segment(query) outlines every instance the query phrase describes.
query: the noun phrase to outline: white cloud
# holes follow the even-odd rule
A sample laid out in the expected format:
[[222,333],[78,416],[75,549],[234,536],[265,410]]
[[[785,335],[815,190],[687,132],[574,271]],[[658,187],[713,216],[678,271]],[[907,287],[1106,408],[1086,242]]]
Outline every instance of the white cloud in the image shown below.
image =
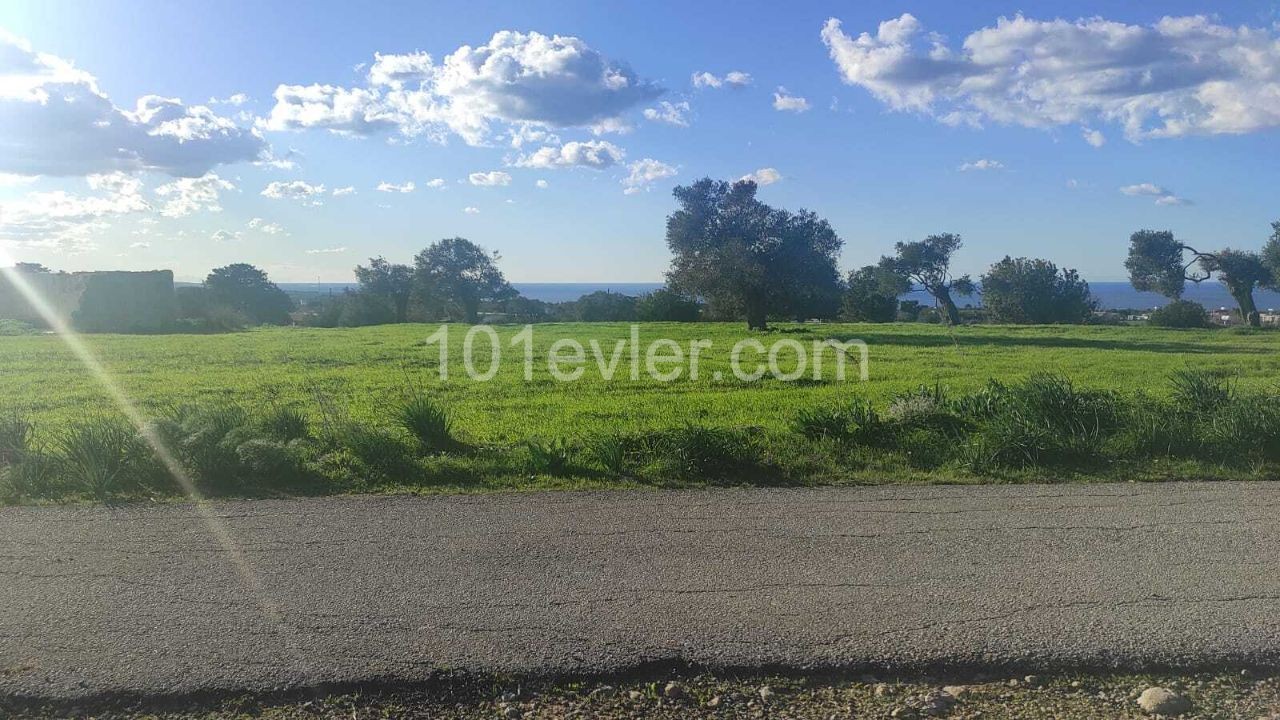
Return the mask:
[[222,210],[220,203],[221,191],[234,189],[234,185],[212,172],[198,178],[181,178],[172,182],[158,186],[155,190],[156,195],[166,200],[159,213],[167,217],[183,217],[201,211],[218,212]]
[[941,36],[925,33],[915,17],[907,14],[880,24],[878,32],[849,36],[834,17],[826,22],[821,35],[844,82],[863,87],[894,110],[923,112],[947,123],[978,125],[985,121],[1033,127],[1117,122],[1130,140],[1191,134],[1242,133],[1280,126],[1280,45],[1277,28],[1227,27],[1204,16],[1163,18],[1152,25],[1127,24],[1099,18],[1041,21],[1015,16],[969,34],[958,49],[952,49]]
[[210,239],[215,242],[229,242],[239,240],[243,234],[238,231],[231,231],[224,229],[220,229],[211,234]]
[[138,241],[129,244],[128,247],[131,249],[146,249],[151,247],[151,243],[144,241]]
[[247,227],[269,235],[275,235],[285,233],[284,228],[280,225],[276,223],[267,221],[262,218],[256,217],[247,222]]
[[519,167],[551,169],[563,167],[587,167],[599,170],[608,168],[622,161],[626,152],[610,142],[597,140],[584,142],[572,141],[558,147],[544,146],[532,154],[520,157],[514,164]]
[[271,130],[327,129],[339,133],[361,135],[393,129],[408,137],[423,135],[442,140],[451,132],[472,145],[486,144],[493,134],[490,124],[535,125],[546,128],[590,127],[616,119],[628,109],[658,97],[662,89],[600,54],[577,38],[500,30],[484,46],[462,46],[436,64],[429,54],[376,55],[363,87],[349,88],[327,85],[281,85],[274,91],[275,104],[262,126]]
[[208,100],[210,105],[222,104],[223,105],[229,105],[237,107],[241,106],[249,102],[250,98],[246,93],[235,93],[225,98],[221,98],[212,97]]
[[221,164],[254,160],[267,148],[263,138],[202,106],[186,106],[179,100],[150,95],[140,98],[132,110],[119,108],[100,90],[95,77],[62,58],[34,51],[27,43],[0,30],[0,128],[4,128],[4,152],[0,152],[0,172],[28,175],[68,176],[121,171],[153,170],[180,177],[199,177]]
[[262,196],[274,199],[284,199],[297,200],[309,205],[321,205],[323,201],[319,198],[325,193],[325,187],[322,183],[314,185],[300,180],[292,181],[273,181],[260,193]]
[[548,181],[544,179],[539,179],[535,182],[535,186],[539,189],[548,189],[549,185]]
[[646,108],[642,113],[647,120],[683,127],[687,127],[689,123],[687,117],[690,110],[690,104],[686,101],[675,103],[663,101],[656,107]]
[[446,189],[446,181],[442,178],[435,178],[425,183],[426,187],[433,189]]
[[331,194],[336,197],[351,195],[356,194],[356,188],[353,186],[344,186],[346,187],[334,188],[331,193]]
[[1086,143],[1093,147],[1098,148],[1102,147],[1106,142],[1105,135],[1100,131],[1091,129],[1086,127],[1082,129],[1082,136]]
[[472,206],[468,206],[463,209],[463,212],[467,214],[479,214],[480,212],[479,208]]
[[1190,200],[1177,196],[1171,191],[1161,186],[1151,183],[1141,183],[1121,187],[1120,192],[1126,195],[1144,197],[1154,197],[1156,205],[1179,206],[1192,204]]
[[983,158],[972,162],[966,162],[959,166],[958,170],[962,172],[970,171],[999,170],[1004,169],[1004,164],[996,160]]
[[750,74],[740,71],[731,71],[723,76],[718,76],[705,71],[693,73],[691,82],[695,88],[719,88],[727,86],[733,88],[740,88],[752,84],[753,79]]
[[775,110],[801,113],[809,110],[811,106],[806,98],[790,94],[785,87],[779,86],[774,94],[773,106]]
[[654,182],[676,175],[678,171],[677,168],[662,162],[649,158],[645,158],[636,162],[629,164],[629,176],[623,179],[624,193],[629,195],[648,190]]
[[505,172],[499,171],[491,171],[489,172],[473,172],[467,177],[471,185],[478,186],[505,186],[510,184],[511,180],[511,175]]
[[783,178],[779,171],[771,167],[766,167],[759,169],[752,173],[742,176],[738,181],[750,181],[755,183],[759,186],[766,186],[777,182]]
[[307,254],[326,254],[343,253],[347,251],[347,247],[334,247],[330,248],[309,249],[304,252]]
[[95,247],[94,238],[109,226],[109,221],[120,216],[150,211],[152,207],[141,194],[141,180],[122,172],[87,176],[85,182],[94,195],[74,194],[66,191],[32,192],[19,199],[0,202],[0,241],[23,247],[40,247],[68,253],[80,252]]
[[410,193],[414,191],[416,186],[414,182],[410,181],[400,184],[396,184],[385,181],[378,183],[376,190],[383,192],[394,193]]
[[1076,189],[1080,187],[1080,183],[1077,179],[1071,178],[1066,181],[1066,187],[1070,189]]

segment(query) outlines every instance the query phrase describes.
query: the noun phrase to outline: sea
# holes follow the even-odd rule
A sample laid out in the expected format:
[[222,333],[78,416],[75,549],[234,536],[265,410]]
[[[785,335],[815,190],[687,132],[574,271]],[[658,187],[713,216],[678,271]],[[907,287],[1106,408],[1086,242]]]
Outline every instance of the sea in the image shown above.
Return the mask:
[[[579,283],[525,283],[513,282],[512,286],[525,297],[546,302],[570,302],[593,292],[604,291],[636,296],[662,288],[662,282]],[[1135,291],[1128,282],[1090,282],[1091,291],[1103,309],[1152,309],[1167,304],[1168,299],[1156,293]],[[1221,282],[1211,281],[1198,284],[1188,283],[1183,298],[1200,303],[1209,309],[1234,308],[1236,304]],[[355,283],[278,283],[281,288],[296,295],[335,294],[354,287]],[[1255,302],[1261,311],[1280,310],[1280,293],[1259,290],[1255,292]],[[924,291],[914,291],[903,296],[903,300],[915,300],[926,306],[934,304],[932,298]],[[980,306],[980,298],[955,298],[960,306]]]

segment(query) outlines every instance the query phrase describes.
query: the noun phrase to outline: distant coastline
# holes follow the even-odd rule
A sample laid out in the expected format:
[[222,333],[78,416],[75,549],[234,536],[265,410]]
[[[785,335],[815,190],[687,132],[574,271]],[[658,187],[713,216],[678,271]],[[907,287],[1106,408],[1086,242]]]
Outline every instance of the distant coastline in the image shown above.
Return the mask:
[[[576,283],[525,283],[515,282],[511,285],[525,297],[546,302],[570,302],[592,292],[606,291],[635,296],[644,294],[663,287],[663,283],[654,282]],[[1103,309],[1148,309],[1162,306],[1169,301],[1159,294],[1135,291],[1128,282],[1098,282],[1090,284],[1091,290]],[[1206,282],[1197,285],[1188,282],[1184,298],[1201,304],[1210,309],[1235,307],[1235,302],[1219,282]],[[297,295],[337,293],[355,287],[355,283],[278,283],[282,289]],[[1280,310],[1280,293],[1259,290],[1254,296],[1258,307],[1263,310]],[[933,305],[932,298],[922,291],[915,291],[901,297],[906,300],[915,300],[926,306]],[[956,298],[961,306],[976,306],[981,304],[977,299]]]

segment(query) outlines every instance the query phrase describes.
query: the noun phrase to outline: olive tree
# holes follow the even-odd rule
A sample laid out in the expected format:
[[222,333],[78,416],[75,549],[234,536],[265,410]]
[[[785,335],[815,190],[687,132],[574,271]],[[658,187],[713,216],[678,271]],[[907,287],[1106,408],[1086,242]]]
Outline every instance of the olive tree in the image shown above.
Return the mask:
[[1171,231],[1140,230],[1131,235],[1129,254],[1125,264],[1130,274],[1130,282],[1136,290],[1158,292],[1174,300],[1180,299],[1187,282],[1200,283],[1217,275],[1237,303],[1241,318],[1253,326],[1260,326],[1260,317],[1253,298],[1255,288],[1274,284],[1274,275],[1265,262],[1263,254],[1227,248],[1217,252],[1203,252],[1176,239]]
[[443,304],[452,318],[475,324],[479,318],[479,311],[483,303],[504,301],[517,295],[496,265],[497,255],[488,253],[484,249],[464,238],[456,237],[440,240],[415,255],[414,289],[426,302]]
[[1024,324],[1083,323],[1088,319],[1097,305],[1090,292],[1089,286],[1074,269],[1060,269],[1053,263],[1044,259],[1012,258],[1007,256],[992,266],[981,278],[982,303],[992,322]]
[[888,278],[898,278],[889,282],[890,286],[919,285],[934,298],[942,308],[945,321],[952,326],[962,322],[952,295],[970,296],[978,290],[969,275],[953,278],[950,273],[951,256],[962,246],[961,238],[958,234],[944,233],[929,236],[920,241],[895,243],[895,256],[883,256],[878,264]]
[[745,315],[749,329],[766,329],[769,315],[811,316],[840,297],[836,258],[843,243],[828,223],[807,209],[794,212],[770,207],[756,198],[757,185],[750,181],[726,182],[704,178],[688,186],[676,187],[673,193],[680,207],[667,218],[666,241],[674,257],[667,275],[669,287],[688,296],[704,298],[719,312]]

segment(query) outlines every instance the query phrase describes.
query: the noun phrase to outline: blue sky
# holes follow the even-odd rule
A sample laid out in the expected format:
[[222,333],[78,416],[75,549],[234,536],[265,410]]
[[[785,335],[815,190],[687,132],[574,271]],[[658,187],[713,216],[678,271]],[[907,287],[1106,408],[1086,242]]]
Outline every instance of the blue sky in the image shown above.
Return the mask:
[[[0,159],[0,244],[11,257],[68,269],[172,267],[181,279],[199,279],[213,266],[241,260],[259,264],[279,281],[347,281],[353,265],[375,254],[404,262],[433,239],[461,235],[500,252],[507,277],[517,281],[658,281],[669,262],[662,234],[672,186],[704,176],[732,179],[767,169],[759,195],[773,205],[817,210],[845,239],[842,269],[872,262],[895,242],[947,231],[965,236],[955,269],[977,274],[1005,254],[1045,257],[1097,281],[1122,279],[1127,237],[1135,228],[1170,228],[1195,245],[1258,248],[1280,214],[1276,199],[1280,114],[1280,11],[1275,3],[952,3],[620,3],[289,3],[6,2],[0,12]],[[491,67],[464,78],[444,72],[446,59],[468,45],[524,74],[510,86],[489,85]],[[320,86],[341,104],[311,106]],[[375,81],[374,72],[408,68],[415,72]]]

